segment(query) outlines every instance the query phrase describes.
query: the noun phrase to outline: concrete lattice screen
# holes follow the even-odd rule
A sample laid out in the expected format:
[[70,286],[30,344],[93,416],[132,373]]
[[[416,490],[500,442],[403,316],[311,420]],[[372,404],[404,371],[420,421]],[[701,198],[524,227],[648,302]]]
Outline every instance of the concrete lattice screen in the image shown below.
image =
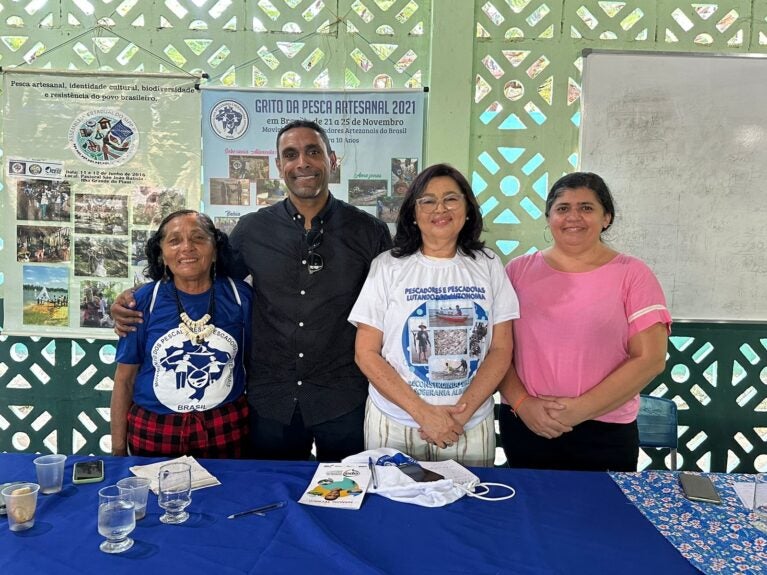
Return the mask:
[[[438,0],[263,0],[223,2],[212,0],[143,1],[53,0],[42,2],[0,0],[0,67],[16,65],[38,68],[159,72],[181,70],[209,73],[211,84],[245,87],[319,89],[419,89],[430,84],[431,67],[443,56],[431,52],[432,13]],[[767,53],[767,4],[742,0],[705,3],[676,0],[608,2],[593,0],[475,0],[475,21],[466,23],[467,32],[474,37],[471,82],[454,82],[471,102],[469,175],[485,216],[487,241],[505,260],[545,246],[543,200],[550,182],[578,165],[581,53],[584,48],[599,49],[735,53]],[[767,469],[767,330],[757,325],[674,324],[667,370],[645,391],[674,399],[680,407],[680,465],[686,469],[744,472]],[[0,337],[0,451],[47,451],[99,453],[108,451],[108,408],[114,353],[113,342],[62,338]],[[665,451],[640,456],[640,466],[664,467]],[[1,229],[5,249],[14,249],[13,230]]]

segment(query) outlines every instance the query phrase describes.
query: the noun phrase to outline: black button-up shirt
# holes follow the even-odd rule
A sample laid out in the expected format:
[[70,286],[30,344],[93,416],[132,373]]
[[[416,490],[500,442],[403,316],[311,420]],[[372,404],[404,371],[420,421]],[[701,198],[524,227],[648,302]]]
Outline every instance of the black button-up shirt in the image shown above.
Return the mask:
[[306,262],[309,250],[303,217],[289,200],[242,216],[229,238],[235,253],[235,268],[240,276],[251,274],[254,288],[252,339],[248,363],[248,399],[259,415],[288,424],[298,403],[306,425],[319,424],[346,414],[364,403],[367,395],[367,381],[354,362],[354,348],[356,328],[346,320],[366,278],[372,258],[391,247],[391,237],[387,225],[363,211],[331,196],[322,211],[313,219],[311,239],[316,245],[318,232],[322,230],[321,243],[314,251],[322,256],[324,268],[313,274],[309,273]]

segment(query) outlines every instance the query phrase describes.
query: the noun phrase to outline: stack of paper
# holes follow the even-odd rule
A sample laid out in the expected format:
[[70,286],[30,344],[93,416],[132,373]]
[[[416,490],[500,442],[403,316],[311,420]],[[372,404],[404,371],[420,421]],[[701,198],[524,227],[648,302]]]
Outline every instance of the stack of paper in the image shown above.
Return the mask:
[[158,494],[159,490],[159,481],[158,476],[160,468],[166,464],[179,462],[189,464],[191,469],[191,486],[192,490],[198,489],[222,484],[191,456],[183,456],[174,460],[162,461],[142,466],[136,466],[130,467],[130,471],[136,476],[146,478],[150,480],[150,488],[153,493]]

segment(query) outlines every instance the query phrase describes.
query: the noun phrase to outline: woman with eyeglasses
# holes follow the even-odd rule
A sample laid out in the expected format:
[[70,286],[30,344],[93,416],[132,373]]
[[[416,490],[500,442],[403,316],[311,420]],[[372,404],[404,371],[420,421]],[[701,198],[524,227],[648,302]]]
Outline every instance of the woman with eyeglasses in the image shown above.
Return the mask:
[[517,299],[498,256],[480,242],[482,215],[466,177],[447,164],[435,164],[417,175],[407,191],[398,218],[393,249],[376,257],[349,319],[357,328],[355,359],[370,383],[365,422],[365,449],[392,447],[419,460],[440,460],[453,459],[466,465],[489,466],[494,463],[495,441],[492,395],[509,367],[512,349],[512,320],[519,317]]
[[614,223],[615,209],[609,188],[601,177],[592,173],[581,172],[565,175],[553,184],[546,200],[545,215],[553,241],[549,248],[511,260],[506,271],[519,296],[524,315],[514,325],[515,350],[512,366],[499,389],[507,405],[502,406],[499,419],[501,438],[510,466],[527,468],[628,471],[636,470],[638,454],[637,418],[640,391],[664,369],[670,318],[662,289],[652,271],[640,260],[618,252],[603,241],[603,234]]

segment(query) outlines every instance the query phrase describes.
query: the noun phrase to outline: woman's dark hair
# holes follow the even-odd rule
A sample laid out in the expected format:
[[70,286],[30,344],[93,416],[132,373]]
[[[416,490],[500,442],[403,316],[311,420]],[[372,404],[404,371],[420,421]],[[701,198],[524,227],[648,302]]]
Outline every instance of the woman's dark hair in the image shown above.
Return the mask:
[[438,177],[449,177],[455,181],[466,200],[467,208],[467,219],[457,238],[457,247],[462,254],[475,258],[475,252],[483,250],[485,244],[479,238],[483,230],[483,222],[480,208],[469,183],[461,173],[450,165],[442,163],[429,166],[417,175],[409,187],[399,212],[393,244],[392,255],[397,258],[409,256],[419,250],[423,244],[421,233],[415,222],[416,200],[422,196],[431,180]]
[[182,209],[170,214],[163,219],[158,228],[148,239],[145,248],[148,264],[143,273],[154,281],[166,278],[172,279],[172,272],[166,267],[162,257],[161,243],[164,237],[166,227],[169,222],[177,217],[188,215],[196,215],[201,229],[208,235],[215,246],[216,256],[215,265],[211,266],[211,278],[215,270],[216,277],[223,277],[229,275],[229,271],[231,259],[231,250],[228,237],[225,233],[217,229],[209,216],[191,209]]
[[589,172],[575,172],[562,177],[553,184],[547,197],[545,207],[545,215],[548,219],[552,207],[554,203],[562,194],[566,190],[576,189],[582,187],[589,189],[594,192],[605,213],[610,216],[610,222],[602,231],[606,231],[612,224],[615,218],[615,210],[613,198],[609,189],[605,182],[599,175]]

